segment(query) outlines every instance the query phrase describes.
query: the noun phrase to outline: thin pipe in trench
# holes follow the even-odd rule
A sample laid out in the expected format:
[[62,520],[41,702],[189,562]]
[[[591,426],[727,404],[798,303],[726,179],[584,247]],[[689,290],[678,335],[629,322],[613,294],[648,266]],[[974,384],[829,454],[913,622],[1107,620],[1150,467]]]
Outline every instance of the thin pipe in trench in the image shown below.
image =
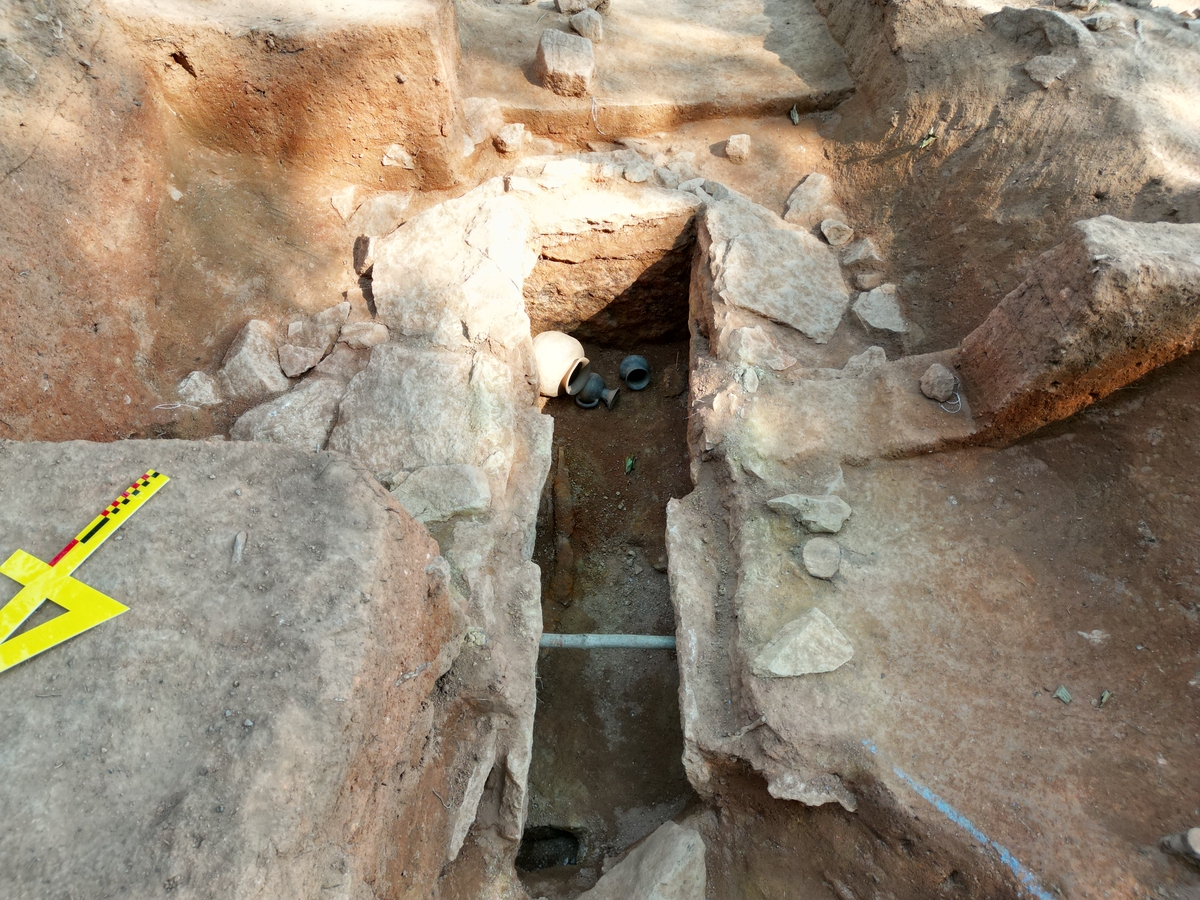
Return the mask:
[[542,634],[539,647],[546,648],[584,649],[617,648],[650,649],[674,649],[676,645],[675,636],[664,635],[601,634]]

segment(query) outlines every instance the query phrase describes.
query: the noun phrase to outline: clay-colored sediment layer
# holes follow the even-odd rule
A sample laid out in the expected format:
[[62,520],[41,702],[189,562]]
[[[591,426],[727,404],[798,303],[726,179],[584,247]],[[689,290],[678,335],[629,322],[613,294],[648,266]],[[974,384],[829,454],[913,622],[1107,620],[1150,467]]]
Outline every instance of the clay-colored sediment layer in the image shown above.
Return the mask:
[[508,120],[525,122],[534,132],[578,139],[647,132],[696,120],[723,116],[784,115],[796,104],[800,113],[832,108],[854,91],[842,54],[810,0],[788,5],[752,0],[715,4],[636,0],[614,5],[604,21],[604,40],[594,46],[597,71],[592,96],[565,99],[540,86],[534,74],[534,58],[539,37],[546,28],[571,30],[566,17],[544,3],[520,7],[464,0],[458,4],[463,53],[460,77],[464,95],[498,97]]
[[[367,181],[389,189],[419,186],[433,190],[451,184],[464,148],[457,85],[458,44],[453,6],[426,0],[363,0],[339,5],[313,0],[284,7],[266,3],[150,3],[145,0],[118,0],[110,6],[142,56],[148,76],[156,82],[169,109],[199,141],[215,148],[321,169],[348,180]],[[411,164],[383,165],[385,153],[395,144],[411,157]]]

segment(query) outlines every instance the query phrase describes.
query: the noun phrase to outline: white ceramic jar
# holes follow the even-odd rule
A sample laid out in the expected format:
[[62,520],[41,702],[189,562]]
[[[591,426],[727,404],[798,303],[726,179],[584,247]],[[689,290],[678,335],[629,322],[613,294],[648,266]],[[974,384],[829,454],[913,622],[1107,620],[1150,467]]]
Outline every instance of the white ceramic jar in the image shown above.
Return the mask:
[[590,372],[589,360],[585,357],[582,344],[573,337],[559,331],[545,331],[533,337],[533,350],[539,378],[539,391],[543,396],[554,397],[564,394],[573,396],[582,389]]

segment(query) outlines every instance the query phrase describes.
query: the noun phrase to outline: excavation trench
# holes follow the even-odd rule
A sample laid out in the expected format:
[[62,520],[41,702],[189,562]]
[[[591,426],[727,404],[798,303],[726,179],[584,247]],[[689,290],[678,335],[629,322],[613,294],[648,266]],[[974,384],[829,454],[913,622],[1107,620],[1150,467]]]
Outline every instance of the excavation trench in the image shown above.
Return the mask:
[[[688,242],[653,265],[612,303],[576,330],[594,370],[621,391],[614,408],[583,409],[568,397],[549,398],[543,411],[555,418],[552,468],[539,515],[535,560],[542,568],[544,632],[674,635],[675,625],[668,586],[665,535],[667,502],[691,492],[686,441],[688,364],[687,319],[687,269],[692,243]],[[528,822],[516,865],[533,896],[571,896],[595,882],[603,862],[681,812],[693,796],[683,768],[676,655],[672,649],[552,649],[540,651]],[[619,380],[618,369],[626,354],[644,355],[653,373],[648,387],[635,393]],[[650,324],[644,315],[649,301],[656,308]],[[593,342],[598,330],[611,340]]]

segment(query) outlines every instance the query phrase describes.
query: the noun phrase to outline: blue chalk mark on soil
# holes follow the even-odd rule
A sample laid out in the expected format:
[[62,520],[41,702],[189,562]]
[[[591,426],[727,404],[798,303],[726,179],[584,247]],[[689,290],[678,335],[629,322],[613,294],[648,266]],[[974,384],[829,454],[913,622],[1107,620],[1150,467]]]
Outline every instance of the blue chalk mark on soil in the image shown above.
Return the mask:
[[[893,773],[936,809],[969,834],[979,843],[996,851],[1004,865],[1010,869],[1024,887],[1039,900],[1057,900],[1054,896],[1042,887],[1035,876],[1004,847],[986,836],[973,822],[941,798],[898,767],[893,767]],[[864,739],[860,742],[874,755],[878,754],[877,748],[873,742]]]

